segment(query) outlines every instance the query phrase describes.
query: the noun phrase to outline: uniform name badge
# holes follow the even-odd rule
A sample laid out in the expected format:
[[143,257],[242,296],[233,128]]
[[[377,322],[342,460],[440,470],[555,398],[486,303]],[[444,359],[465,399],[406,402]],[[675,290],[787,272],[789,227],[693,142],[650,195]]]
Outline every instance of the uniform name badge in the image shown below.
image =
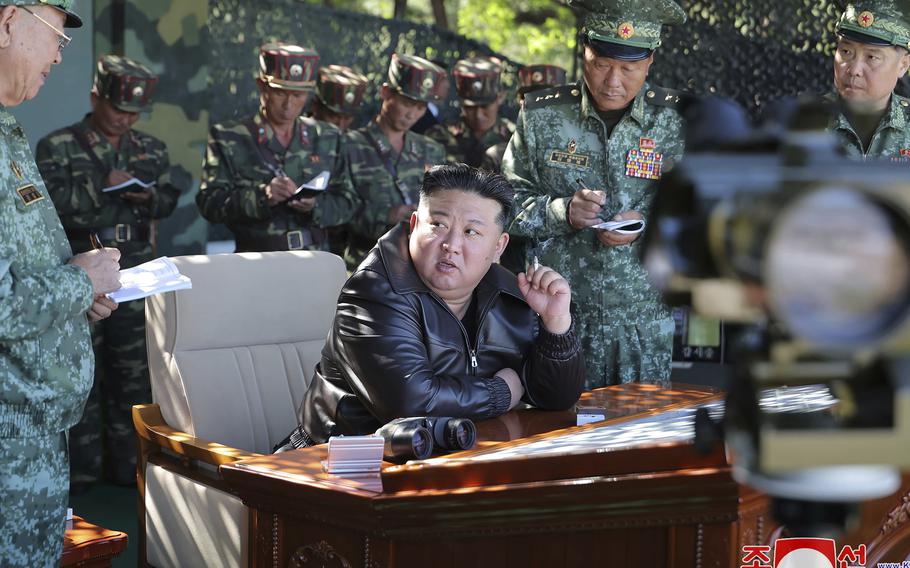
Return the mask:
[[590,156],[577,153],[577,141],[573,138],[568,144],[566,151],[552,150],[547,161],[554,164],[568,165],[584,169],[589,168]]
[[44,199],[44,197],[34,184],[28,184],[17,189],[16,192],[19,196],[25,205],[30,205]]
[[899,148],[899,155],[891,158],[891,162],[904,163],[910,163],[910,148]]
[[654,139],[641,137],[639,141],[639,147],[630,149],[627,156],[625,172],[626,176],[647,179],[656,180],[660,179],[663,161],[663,154],[655,151],[656,145]]

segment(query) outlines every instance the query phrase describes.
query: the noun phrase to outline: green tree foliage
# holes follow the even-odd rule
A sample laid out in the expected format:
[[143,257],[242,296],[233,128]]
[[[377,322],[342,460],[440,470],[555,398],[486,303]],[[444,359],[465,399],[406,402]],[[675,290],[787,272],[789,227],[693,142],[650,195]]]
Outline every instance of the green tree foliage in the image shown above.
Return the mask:
[[459,0],[457,31],[466,36],[488,44],[493,49],[506,55],[515,60],[530,64],[539,63],[550,63],[560,65],[571,72],[576,26],[574,15],[564,4],[555,0]]
[[[502,53],[517,61],[525,63],[553,63],[566,68],[571,74],[576,24],[572,11],[560,0],[446,0],[446,10],[450,26],[462,35],[487,44],[494,50]],[[329,5],[335,8],[364,13],[386,18],[392,18],[394,7],[394,0],[303,0],[308,3]],[[434,22],[430,0],[408,0],[406,18],[413,21],[430,24]]]

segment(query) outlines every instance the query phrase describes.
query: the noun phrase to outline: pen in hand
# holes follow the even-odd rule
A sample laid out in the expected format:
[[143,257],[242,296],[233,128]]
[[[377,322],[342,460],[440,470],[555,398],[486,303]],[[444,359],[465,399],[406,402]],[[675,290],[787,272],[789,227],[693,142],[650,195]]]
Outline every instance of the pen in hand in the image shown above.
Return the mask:
[[89,236],[91,246],[93,250],[100,250],[104,248],[102,243],[98,235],[95,231],[90,231]]

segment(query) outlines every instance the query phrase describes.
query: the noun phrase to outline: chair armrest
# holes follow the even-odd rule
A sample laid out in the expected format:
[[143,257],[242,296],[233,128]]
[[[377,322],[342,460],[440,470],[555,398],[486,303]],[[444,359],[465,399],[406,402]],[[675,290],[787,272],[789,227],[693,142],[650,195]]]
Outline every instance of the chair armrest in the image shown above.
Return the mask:
[[165,448],[178,455],[216,466],[255,457],[260,457],[260,454],[248,452],[192,436],[169,426],[163,418],[159,405],[155,404],[133,405],[132,414],[135,428],[139,437],[153,445]]

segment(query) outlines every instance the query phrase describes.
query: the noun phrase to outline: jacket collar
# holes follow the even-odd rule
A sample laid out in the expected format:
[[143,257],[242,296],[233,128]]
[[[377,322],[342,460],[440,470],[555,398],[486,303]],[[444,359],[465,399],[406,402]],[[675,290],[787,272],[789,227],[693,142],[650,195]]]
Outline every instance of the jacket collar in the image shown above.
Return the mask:
[[[907,124],[907,118],[904,109],[900,103],[901,99],[892,93],[888,107],[879,124],[878,131],[883,130],[886,128],[892,128],[898,130],[903,130]],[[855,133],[854,129],[847,118],[843,110],[840,110],[834,122],[834,128],[850,132]],[[827,95],[826,99],[840,103],[839,96],[836,93]]]
[[[412,293],[432,293],[419,277],[411,260],[408,246],[409,226],[407,222],[402,222],[385,234],[378,240],[377,247],[382,264],[385,270],[392,288],[396,293],[402,295]],[[503,292],[525,302],[524,298],[517,285],[517,279],[511,272],[497,264],[493,264],[477,286],[478,300],[482,302],[490,295],[496,292]]]

